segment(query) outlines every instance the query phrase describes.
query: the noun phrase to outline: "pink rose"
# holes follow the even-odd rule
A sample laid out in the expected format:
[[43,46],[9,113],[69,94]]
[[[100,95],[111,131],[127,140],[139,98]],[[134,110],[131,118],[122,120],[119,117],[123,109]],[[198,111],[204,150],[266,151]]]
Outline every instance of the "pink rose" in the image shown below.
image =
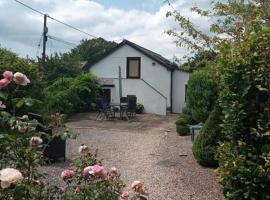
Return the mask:
[[12,81],[13,77],[13,72],[9,71],[5,71],[3,74],[3,77],[8,80],[11,81]]
[[73,177],[74,173],[74,171],[69,169],[66,169],[68,170],[64,170],[61,174],[61,176],[64,180],[65,178],[69,178]]
[[33,146],[37,146],[42,144],[43,142],[43,140],[39,137],[34,136],[34,138],[33,136],[30,140],[30,144]]
[[14,80],[16,84],[20,85],[25,86],[29,83],[30,83],[30,81],[27,77],[27,76],[22,73],[18,72],[17,71],[14,75],[13,80]]
[[121,196],[122,199],[127,200],[129,197],[129,192],[126,191],[122,193]]
[[28,115],[24,115],[20,118],[24,120],[29,120],[29,119]]
[[85,167],[83,171],[83,175],[86,176],[90,174],[88,173],[92,170],[92,166],[87,166],[89,167]]
[[2,103],[4,102],[0,101],[0,108],[5,109],[6,107],[6,105]]
[[83,174],[84,172],[84,176],[85,175],[91,174],[96,176],[100,178],[106,178],[107,174],[107,173],[103,166],[97,165],[93,165],[95,166],[90,166],[85,168]]
[[4,188],[8,188],[12,183],[15,183],[20,181],[24,178],[23,177],[21,173],[21,172],[16,169],[12,168],[5,168],[7,169],[2,169],[0,172],[0,176],[1,188],[6,189]]
[[76,186],[75,193],[80,193],[80,189],[81,188],[77,187]]
[[89,147],[83,144],[79,147],[78,152],[81,154],[85,154],[89,152]]
[[5,79],[1,79],[0,82],[0,90],[6,87],[10,82],[9,80],[4,78]]

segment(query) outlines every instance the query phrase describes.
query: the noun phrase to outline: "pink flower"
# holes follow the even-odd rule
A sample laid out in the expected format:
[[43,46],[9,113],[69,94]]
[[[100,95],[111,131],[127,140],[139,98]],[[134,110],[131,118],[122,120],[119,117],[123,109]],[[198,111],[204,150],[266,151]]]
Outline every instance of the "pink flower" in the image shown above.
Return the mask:
[[14,80],[16,84],[20,85],[25,86],[29,83],[30,83],[30,81],[27,77],[27,76],[22,73],[18,72],[17,71],[14,75],[13,80]]
[[93,165],[95,166],[89,166],[85,168],[84,169],[83,174],[86,175],[90,175],[88,174],[94,175],[100,178],[105,178],[107,175],[107,173],[103,166],[97,165]]
[[112,167],[110,170],[111,173],[113,173],[117,174],[117,168],[116,167]]
[[28,115],[24,115],[20,118],[24,120],[29,120],[29,119]]
[[76,186],[75,193],[80,193],[80,189],[81,188],[77,187]]
[[0,90],[6,87],[10,82],[9,80],[4,78],[5,79],[1,79],[0,82]]
[[129,192],[126,191],[122,193],[121,196],[122,199],[127,200],[129,197]]
[[66,169],[68,170],[64,170],[61,174],[61,176],[64,180],[65,178],[69,178],[73,177],[74,173],[74,171],[69,169]]
[[131,186],[134,191],[135,192],[140,193],[144,192],[144,188],[143,183],[142,183],[139,181],[134,181]]
[[84,154],[89,152],[89,147],[83,144],[79,147],[78,151],[80,155],[81,154]]
[[17,170],[13,168],[7,168],[0,171],[0,178],[1,186],[3,189],[7,188],[13,183],[19,182],[19,181],[23,179],[23,177],[20,171]]
[[8,80],[11,81],[12,81],[13,77],[13,72],[9,71],[5,71],[3,74],[3,77]]
[[30,144],[33,146],[37,146],[42,144],[43,140],[39,137],[32,137],[30,140]]
[[0,108],[5,109],[6,107],[6,105],[2,103],[4,102],[0,101]]
[[92,166],[87,166],[89,167],[85,167],[83,171],[83,175],[86,176],[90,174],[88,173],[92,170]]

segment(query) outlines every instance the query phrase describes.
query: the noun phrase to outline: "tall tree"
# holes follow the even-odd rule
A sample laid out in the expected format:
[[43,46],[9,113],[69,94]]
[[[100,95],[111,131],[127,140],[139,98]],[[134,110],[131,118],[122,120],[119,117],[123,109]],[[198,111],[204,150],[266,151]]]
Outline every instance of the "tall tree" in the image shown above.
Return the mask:
[[76,47],[72,49],[70,55],[72,56],[79,57],[80,60],[83,61],[95,62],[97,60],[105,53],[112,48],[117,45],[117,43],[110,41],[106,41],[106,40],[102,38],[98,38],[96,39],[92,39],[90,40],[86,39],[82,40],[80,44]]

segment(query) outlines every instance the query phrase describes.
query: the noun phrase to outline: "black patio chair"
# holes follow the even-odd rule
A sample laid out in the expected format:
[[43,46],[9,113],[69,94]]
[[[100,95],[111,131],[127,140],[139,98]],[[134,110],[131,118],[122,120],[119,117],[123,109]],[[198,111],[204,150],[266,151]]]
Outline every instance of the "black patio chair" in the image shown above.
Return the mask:
[[35,119],[36,120],[40,123],[43,123],[44,121],[43,117],[41,117],[43,116],[35,113],[29,112],[27,114],[29,119],[31,120]]
[[122,114],[123,117],[124,115],[124,113],[129,121],[132,117],[136,116],[136,111],[137,97],[134,95],[128,95],[127,98],[127,105],[124,109],[123,107]]
[[111,119],[115,117],[115,115],[113,111],[111,109],[110,104],[109,106],[105,99],[101,98],[98,98],[96,103],[97,111],[96,120],[100,119],[99,118],[99,117],[103,117],[101,118],[102,120],[104,115],[106,119]]

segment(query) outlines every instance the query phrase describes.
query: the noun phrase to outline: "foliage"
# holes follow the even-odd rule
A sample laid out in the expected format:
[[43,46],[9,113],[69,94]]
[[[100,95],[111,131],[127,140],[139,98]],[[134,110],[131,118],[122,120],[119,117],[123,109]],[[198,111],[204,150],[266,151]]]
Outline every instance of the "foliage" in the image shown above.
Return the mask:
[[221,109],[217,106],[216,106],[210,115],[199,134],[196,138],[193,145],[192,150],[193,150],[193,154],[198,163],[204,166],[217,166],[218,164],[216,157],[217,150],[218,148],[219,142],[222,138],[220,123],[221,125]]
[[136,108],[136,113],[138,114],[142,114],[144,110],[144,108],[143,104],[139,103],[137,103]]
[[193,57],[189,57],[188,60],[188,61],[181,65],[180,66],[181,69],[188,72],[192,72],[199,69],[202,69],[209,66],[213,64],[216,58],[217,54],[216,52],[210,51],[206,51],[208,50],[202,51],[203,50],[196,52],[196,53]]
[[193,73],[190,78],[188,82],[187,101],[188,107],[191,109],[192,117],[195,121],[200,122],[204,122],[208,117],[213,108],[214,105],[217,98],[217,86],[215,82],[210,75],[211,71],[205,70],[201,70]]
[[77,112],[89,111],[89,110],[93,109],[95,101],[100,91],[100,87],[98,83],[97,79],[94,75],[89,73],[85,73],[78,76],[74,78],[62,78],[57,80],[50,86],[45,89],[46,101],[48,105],[48,110],[55,112],[70,114]]
[[219,161],[220,165],[219,172],[224,194],[227,199],[270,199],[270,194],[267,188],[270,184],[270,179],[269,166],[267,165],[268,155],[270,153],[269,148],[264,148],[270,144],[269,131],[269,119],[266,118],[264,107],[269,96],[269,54],[270,28],[260,24],[260,21],[252,21],[247,27],[242,36],[242,41],[237,41],[221,46],[221,53],[219,63],[221,73],[222,87],[220,94],[220,105],[222,106],[225,117],[222,125],[226,140],[220,147]]
[[216,59],[220,90],[218,102],[222,110],[223,116],[223,121],[221,125],[222,132],[224,139],[219,148],[218,160],[219,164],[218,170],[220,181],[223,187],[223,191],[225,198],[230,200],[259,199],[270,199],[270,194],[268,189],[270,184],[269,163],[270,148],[269,129],[269,121],[265,107],[269,106],[269,60],[270,50],[269,46],[270,36],[270,2],[263,0],[254,0],[250,1],[218,1],[214,2],[211,9],[205,10],[195,7],[191,9],[198,14],[212,19],[211,31],[212,35],[205,35],[177,11],[169,12],[167,16],[174,16],[186,33],[182,35],[176,29],[168,32],[179,40],[177,44],[186,45],[195,51],[202,50],[212,50],[219,53]]
[[[77,57],[73,57],[71,56],[67,53],[63,54],[59,54],[55,53],[54,55],[49,55],[51,56],[46,57],[46,63],[45,68],[43,71],[44,79],[47,83],[47,85],[50,84],[56,80],[63,77],[74,77],[80,74],[81,71],[80,66],[80,61]],[[40,66],[42,66],[42,59],[41,61],[40,57],[38,61]]]
[[76,47],[71,50],[70,56],[73,57],[77,57],[82,61],[88,61],[91,63],[93,63],[100,59],[106,52],[117,45],[115,42],[107,41],[102,38],[96,38],[98,39],[94,39],[88,40],[86,39],[81,41],[81,43]]
[[175,125],[176,123],[176,130],[179,135],[183,136],[188,134],[189,132],[188,120],[184,118],[180,117],[176,120]]
[[182,136],[186,136],[189,132],[189,126],[187,124],[183,125],[178,125],[177,123],[176,128],[176,130],[179,135]]

